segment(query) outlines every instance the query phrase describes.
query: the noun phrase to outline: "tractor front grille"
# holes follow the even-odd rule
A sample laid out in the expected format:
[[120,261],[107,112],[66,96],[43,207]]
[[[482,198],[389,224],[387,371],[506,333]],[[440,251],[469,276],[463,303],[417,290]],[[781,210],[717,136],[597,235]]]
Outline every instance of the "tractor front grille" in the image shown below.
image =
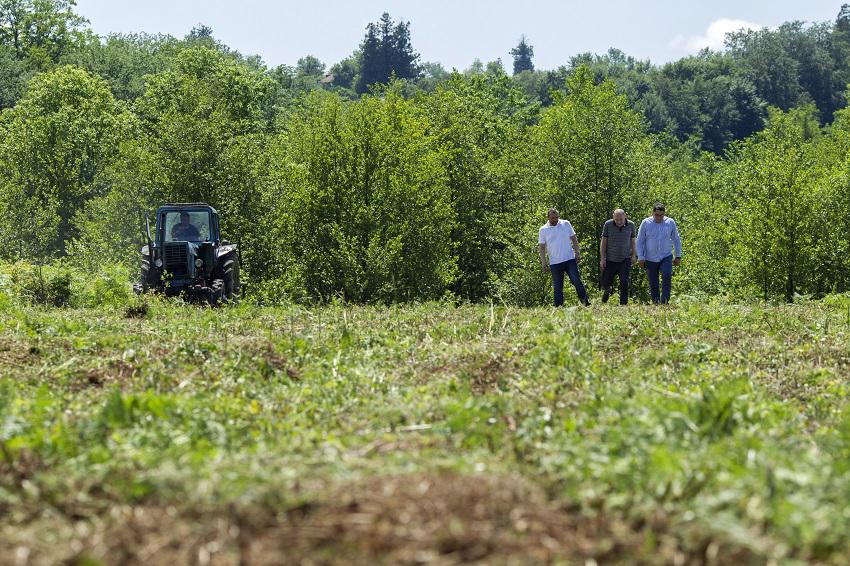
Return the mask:
[[164,243],[164,268],[175,277],[183,277],[187,276],[188,258],[188,244],[185,242],[177,242],[173,243]]

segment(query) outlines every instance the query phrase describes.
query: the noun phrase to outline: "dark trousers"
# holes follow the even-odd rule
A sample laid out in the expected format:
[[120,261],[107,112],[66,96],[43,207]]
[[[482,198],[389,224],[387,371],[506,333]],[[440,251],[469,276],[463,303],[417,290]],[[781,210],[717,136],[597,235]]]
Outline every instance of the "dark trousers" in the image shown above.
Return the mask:
[[606,290],[610,288],[613,282],[615,276],[619,276],[620,287],[619,290],[620,305],[626,305],[628,301],[630,276],[631,270],[631,259],[627,258],[619,262],[607,261],[602,274],[602,287]]
[[[672,268],[673,256],[671,255],[658,262],[646,261],[646,266],[648,279],[652,301],[656,304],[667,304],[670,298],[671,290]],[[659,271],[661,275],[661,289],[659,297]]]
[[550,269],[553,278],[554,296],[554,305],[557,307],[563,305],[564,301],[563,289],[565,273],[575,288],[579,298],[583,305],[588,302],[586,290],[581,280],[577,263],[575,259],[568,261],[550,265]]

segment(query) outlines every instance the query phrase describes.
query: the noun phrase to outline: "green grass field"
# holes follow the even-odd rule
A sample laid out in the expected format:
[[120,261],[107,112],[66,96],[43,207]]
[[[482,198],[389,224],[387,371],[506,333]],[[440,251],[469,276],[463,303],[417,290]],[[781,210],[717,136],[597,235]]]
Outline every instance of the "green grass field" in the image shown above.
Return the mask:
[[457,563],[611,562],[708,563],[819,562],[841,564],[850,560],[850,298],[832,296],[824,301],[777,307],[682,304],[666,308],[599,306],[556,310],[440,304],[386,307],[259,308],[247,305],[213,310],[153,300],[145,313],[113,309],[42,309],[4,304],[0,320],[0,564],[272,564],[284,562]]

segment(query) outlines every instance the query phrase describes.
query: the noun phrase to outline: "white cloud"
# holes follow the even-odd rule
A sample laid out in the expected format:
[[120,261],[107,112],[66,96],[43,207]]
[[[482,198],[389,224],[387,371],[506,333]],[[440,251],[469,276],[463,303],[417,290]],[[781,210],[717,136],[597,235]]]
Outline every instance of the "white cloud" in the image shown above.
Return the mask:
[[694,53],[706,47],[716,51],[723,49],[725,34],[745,28],[757,30],[763,28],[764,26],[743,20],[738,19],[720,18],[709,25],[704,34],[686,37],[682,35],[678,35],[670,41],[670,46],[676,49],[690,53]]

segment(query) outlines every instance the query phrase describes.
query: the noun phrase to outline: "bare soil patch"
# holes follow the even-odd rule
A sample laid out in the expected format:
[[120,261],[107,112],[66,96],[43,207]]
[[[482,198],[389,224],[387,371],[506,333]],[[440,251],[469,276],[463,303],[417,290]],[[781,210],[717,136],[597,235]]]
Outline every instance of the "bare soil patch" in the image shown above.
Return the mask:
[[[458,564],[465,563],[514,564],[643,562],[666,563],[723,563],[727,560],[745,562],[753,557],[745,551],[706,541],[689,552],[682,552],[664,517],[635,524],[603,512],[585,516],[578,507],[548,500],[541,489],[515,477],[439,473],[375,477],[341,486],[319,499],[282,511],[266,509],[177,509],[173,507],[141,506],[114,507],[108,516],[64,529],[68,533],[86,534],[49,547],[28,545],[24,540],[0,542],[22,564],[76,563],[90,557],[111,564],[194,564],[203,565],[260,564]],[[648,539],[655,541],[653,550],[647,546]]]

